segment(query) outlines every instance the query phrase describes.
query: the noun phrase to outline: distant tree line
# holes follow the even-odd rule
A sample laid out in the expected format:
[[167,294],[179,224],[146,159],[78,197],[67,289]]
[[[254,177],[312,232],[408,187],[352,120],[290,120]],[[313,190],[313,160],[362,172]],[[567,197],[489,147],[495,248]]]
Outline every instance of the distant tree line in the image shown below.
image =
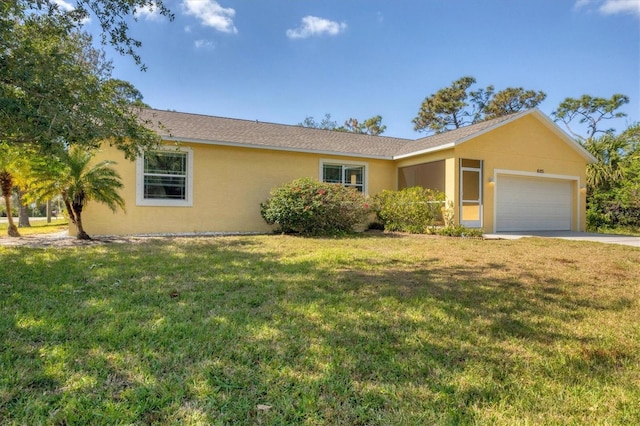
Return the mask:
[[[496,92],[493,85],[471,91],[471,86],[477,82],[475,78],[467,76],[454,81],[450,86],[439,90],[435,93],[426,97],[419,108],[417,116],[412,120],[416,131],[431,133],[439,133],[459,127],[533,108],[542,102],[546,97],[545,92],[511,87]],[[379,114],[361,122],[355,118],[350,118],[341,125],[331,119],[331,114],[327,113],[319,123],[311,115],[298,125],[305,127],[360,133],[372,135],[380,135],[386,130],[386,126],[382,124],[382,118]]]
[[336,121],[332,120],[331,114],[327,113],[320,122],[316,122],[312,116],[307,116],[304,121],[298,124],[299,125],[304,127],[347,132],[377,136],[383,134],[387,126],[382,124],[382,117],[379,115],[374,116],[361,122],[355,118],[350,118],[345,121],[343,125],[339,126]]

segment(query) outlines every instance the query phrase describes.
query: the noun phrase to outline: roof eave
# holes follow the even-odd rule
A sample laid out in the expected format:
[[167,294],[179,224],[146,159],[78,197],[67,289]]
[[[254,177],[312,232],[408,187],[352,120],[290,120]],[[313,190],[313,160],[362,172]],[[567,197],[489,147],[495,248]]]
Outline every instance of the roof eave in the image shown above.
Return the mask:
[[402,159],[409,158],[421,155],[440,151],[452,148],[455,146],[455,143],[450,143],[446,144],[433,147],[429,148],[418,151],[408,153],[394,156],[390,159],[397,160]]

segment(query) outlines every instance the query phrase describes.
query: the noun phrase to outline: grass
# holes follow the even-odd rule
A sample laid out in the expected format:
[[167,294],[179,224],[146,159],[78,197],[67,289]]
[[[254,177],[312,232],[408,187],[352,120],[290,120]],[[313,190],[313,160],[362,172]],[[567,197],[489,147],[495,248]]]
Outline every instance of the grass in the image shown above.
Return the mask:
[[[40,234],[55,233],[68,230],[68,220],[63,218],[59,219],[52,219],[51,223],[46,223],[46,218],[35,220],[30,220],[31,227],[19,227],[18,230],[22,237],[24,236]],[[8,224],[5,222],[0,223],[0,238],[7,237],[7,232]],[[17,218],[13,218],[16,224],[18,223]]]
[[635,236],[640,236],[640,227],[630,226],[617,226],[619,227],[611,228],[603,227],[598,229],[597,232],[601,233],[610,234],[628,235]]
[[349,238],[306,239],[284,236],[155,239],[141,244],[113,244],[54,249],[0,248],[0,424],[347,424],[351,425],[400,424],[640,424],[640,249],[622,246],[531,238],[514,241],[490,241],[376,234]]

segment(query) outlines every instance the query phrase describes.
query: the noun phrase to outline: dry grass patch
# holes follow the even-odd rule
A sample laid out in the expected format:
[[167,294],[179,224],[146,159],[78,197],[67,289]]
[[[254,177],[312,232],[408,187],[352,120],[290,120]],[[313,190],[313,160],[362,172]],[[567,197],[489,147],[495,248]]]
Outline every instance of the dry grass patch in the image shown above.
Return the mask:
[[9,423],[312,424],[632,424],[640,423],[640,359],[638,318],[640,314],[640,249],[602,244],[530,238],[516,241],[490,241],[376,234],[349,238],[306,239],[284,236],[153,239],[139,245],[119,244],[52,249],[0,248],[0,326],[2,371],[0,375],[0,417]]

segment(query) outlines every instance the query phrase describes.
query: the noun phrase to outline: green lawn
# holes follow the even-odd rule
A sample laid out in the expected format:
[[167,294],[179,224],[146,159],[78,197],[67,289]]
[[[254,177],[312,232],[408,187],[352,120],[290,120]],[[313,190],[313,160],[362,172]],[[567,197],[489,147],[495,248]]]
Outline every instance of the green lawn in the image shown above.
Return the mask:
[[[22,237],[23,236],[42,234],[55,233],[68,230],[68,220],[63,218],[58,219],[54,219],[49,223],[46,222],[46,218],[38,218],[30,221],[30,227],[19,227],[18,230]],[[7,222],[0,223],[0,238],[7,238],[7,230],[8,226]],[[18,222],[18,218],[13,218],[17,227]]]
[[640,249],[611,245],[531,238],[515,241],[497,241],[375,234],[349,238],[306,239],[284,236],[221,237],[153,240],[143,243],[41,249],[0,247],[0,424],[325,424],[329,425],[522,424],[640,424]]

